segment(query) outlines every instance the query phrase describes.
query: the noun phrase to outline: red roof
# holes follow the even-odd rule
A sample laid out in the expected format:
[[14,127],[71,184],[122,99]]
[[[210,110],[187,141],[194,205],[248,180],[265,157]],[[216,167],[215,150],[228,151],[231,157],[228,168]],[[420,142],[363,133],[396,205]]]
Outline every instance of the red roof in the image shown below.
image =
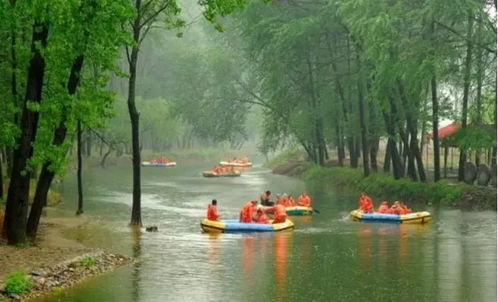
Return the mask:
[[[457,130],[461,128],[461,125],[454,122],[454,123],[448,125],[444,127],[439,128],[438,131],[438,138],[441,139],[449,135],[454,134]],[[430,139],[432,139],[433,135],[432,133],[428,133],[427,136]]]

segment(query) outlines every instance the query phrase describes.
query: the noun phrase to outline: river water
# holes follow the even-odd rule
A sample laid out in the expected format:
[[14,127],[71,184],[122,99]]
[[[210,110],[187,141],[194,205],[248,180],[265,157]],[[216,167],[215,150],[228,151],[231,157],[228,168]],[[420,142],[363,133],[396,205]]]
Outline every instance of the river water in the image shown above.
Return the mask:
[[[454,209],[414,208],[433,212],[433,222],[426,225],[404,225],[353,222],[348,219],[348,212],[357,206],[357,197],[335,193],[332,189],[305,183],[297,179],[272,174],[269,170],[257,165],[237,178],[202,178],[199,171],[209,168],[210,164],[179,164],[176,168],[142,168],[142,215],[144,226],[157,225],[160,231],[153,233],[132,231],[127,225],[131,212],[131,171],[129,167],[115,167],[85,171],[85,213],[112,231],[87,231],[72,235],[87,244],[104,247],[115,252],[137,257],[138,263],[91,279],[74,288],[36,300],[39,301],[306,301],[497,301],[496,212],[464,212]],[[275,193],[288,193],[296,195],[307,188],[313,198],[313,204],[321,213],[306,217],[292,217],[296,230],[282,233],[209,235],[201,232],[199,223],[205,214],[207,204],[213,198],[218,199],[218,208],[223,218],[236,218],[243,202],[257,198],[261,192],[268,189]],[[68,175],[61,186],[66,202],[60,205],[52,214],[74,213],[76,208],[75,175]]]

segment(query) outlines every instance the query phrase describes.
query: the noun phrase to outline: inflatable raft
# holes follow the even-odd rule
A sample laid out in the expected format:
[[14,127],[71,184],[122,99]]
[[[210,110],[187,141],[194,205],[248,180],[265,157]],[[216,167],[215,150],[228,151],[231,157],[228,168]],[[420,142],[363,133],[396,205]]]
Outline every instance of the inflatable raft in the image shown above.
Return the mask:
[[252,165],[252,163],[250,162],[244,163],[232,162],[222,161],[219,163],[221,166],[225,166],[242,167],[251,167]]
[[292,207],[286,207],[286,214],[290,216],[313,215],[313,209],[312,207],[298,206],[294,206]]
[[206,219],[203,219],[200,224],[203,231],[210,233],[231,233],[254,232],[273,232],[286,230],[290,230],[294,228],[294,224],[288,219],[283,223],[272,224],[250,223],[241,223],[236,219],[222,220],[218,221],[214,221]]
[[416,224],[421,224],[429,222],[431,219],[431,214],[427,211],[411,213],[402,215],[389,214],[373,213],[364,213],[358,210],[353,210],[350,214],[351,218],[356,221],[386,222],[391,223]]
[[176,162],[160,163],[154,163],[147,161],[143,161],[142,164],[142,166],[147,167],[167,167],[176,166]]
[[236,177],[241,176],[241,173],[239,172],[221,173],[217,173],[213,171],[203,171],[202,174],[205,177]]

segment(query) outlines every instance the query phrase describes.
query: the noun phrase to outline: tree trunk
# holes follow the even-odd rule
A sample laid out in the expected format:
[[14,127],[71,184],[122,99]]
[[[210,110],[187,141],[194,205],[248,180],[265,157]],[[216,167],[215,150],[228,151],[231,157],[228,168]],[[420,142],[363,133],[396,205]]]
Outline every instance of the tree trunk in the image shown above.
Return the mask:
[[377,172],[378,171],[377,162],[377,156],[379,143],[379,139],[376,137],[377,138],[372,138],[370,141],[370,164],[373,172]]
[[351,136],[348,140],[348,148],[350,155],[350,167],[353,168],[357,168],[358,166],[358,162],[357,149],[355,145],[355,140],[353,136]]
[[431,84],[432,106],[432,129],[433,135],[432,137],[433,141],[434,171],[434,181],[436,182],[440,180],[440,152],[438,131],[439,127],[438,118],[439,120],[439,107],[437,95],[437,85],[435,73],[433,70],[433,75],[431,79]]
[[444,149],[444,178],[447,178],[447,166],[448,150],[448,146],[445,146]]
[[[136,108],[135,101],[135,92],[138,54],[139,50],[140,36],[140,23],[141,15],[136,15],[133,26],[133,39],[135,43],[132,48],[129,60],[129,75],[130,73],[128,92],[128,106],[131,123],[132,146],[133,182],[133,197],[131,221],[130,225],[142,225],[141,216],[141,192],[140,161],[139,129],[139,114]],[[141,0],[135,0],[136,12],[140,12],[141,4]]]
[[359,115],[360,119],[361,141],[362,149],[363,167],[364,177],[368,176],[370,172],[369,167],[368,151],[367,138],[368,136],[365,119],[364,105],[363,86],[363,81],[362,83],[363,77],[362,68],[360,58],[357,52],[358,76],[357,83],[358,95]]
[[[473,17],[469,16],[468,20],[467,29],[467,33],[466,37],[467,41],[467,45],[465,65],[464,76],[464,86],[462,108],[462,129],[465,129],[467,126],[468,102],[470,82],[471,67],[472,57],[472,50],[473,46],[472,39]],[[460,152],[458,174],[458,180],[463,182],[464,176],[464,167],[466,160],[466,150],[462,149],[461,148]]]
[[388,173],[390,172],[390,163],[391,159],[389,149],[393,139],[389,138],[387,143],[386,146],[384,158],[383,168],[383,172]]
[[410,149],[416,162],[420,181],[424,182],[426,181],[425,170],[423,164],[421,153],[418,145],[416,121],[411,114],[414,110],[410,110],[411,106],[405,94],[403,84],[398,80],[398,83],[397,83],[403,107],[406,108],[405,113],[407,124],[407,128],[411,136],[409,149]]
[[113,150],[111,146],[109,146],[109,148],[107,152],[106,152],[102,158],[101,163],[100,161],[100,166],[103,168],[105,168],[105,165],[107,157],[109,156],[112,151]]
[[[389,116],[386,112],[387,111],[383,111],[383,116],[388,136],[389,134],[388,142],[386,148],[386,160],[389,161],[389,159],[392,161],[393,174],[395,179],[399,179],[402,175],[401,170],[402,168],[396,144],[394,138],[396,135],[395,129],[397,122],[396,115],[396,109],[392,106],[394,106],[394,101],[390,98],[390,104],[391,112]],[[386,171],[386,162],[384,165],[384,170],[389,173],[389,168]],[[387,166],[388,167],[390,166],[388,161]]]
[[344,148],[344,144],[341,128],[338,124],[335,128],[336,129],[337,143],[338,162],[338,166],[343,167],[344,163],[345,152]]
[[[47,205],[47,195],[51,184],[55,175],[55,172],[49,169],[51,162],[45,162],[42,167],[37,184],[35,193],[27,224],[27,236],[33,241],[35,240],[40,219],[43,207]],[[80,77],[79,75],[83,66],[84,56],[78,56],[73,63],[69,77],[67,87],[69,95],[75,95],[79,83]],[[67,116],[63,116],[59,125],[54,132],[54,136],[51,145],[58,146],[62,145],[66,138],[67,132],[66,121]]]
[[23,243],[26,239],[26,225],[28,206],[28,200],[30,180],[30,173],[25,173],[28,159],[32,156],[33,150],[32,145],[35,139],[37,130],[39,116],[39,112],[29,110],[27,105],[28,101],[41,103],[43,82],[45,67],[45,60],[39,49],[40,45],[45,48],[48,34],[48,27],[36,21],[33,29],[31,51],[33,55],[29,63],[26,87],[26,96],[24,102],[21,119],[21,133],[18,140],[18,144],[14,151],[12,172],[11,174],[7,200],[4,227],[9,244]]
[[2,196],[4,195],[3,188],[3,175],[2,166],[2,162],[0,159],[0,200],[3,200],[4,197]]
[[[477,76],[476,100],[477,106],[476,111],[477,109],[476,123],[481,126],[482,122],[482,90],[483,70],[483,66],[482,57],[483,51],[481,47],[477,47],[477,69],[476,74],[477,72],[476,78]],[[477,43],[481,43],[482,38],[481,38],[482,22],[477,23]],[[481,150],[476,150],[475,159],[476,165],[477,167],[480,163]]]
[[76,214],[79,215],[83,213],[83,197],[82,176],[82,141],[81,137],[82,131],[81,126],[81,122],[79,119],[77,122],[77,176],[78,198],[78,208]]

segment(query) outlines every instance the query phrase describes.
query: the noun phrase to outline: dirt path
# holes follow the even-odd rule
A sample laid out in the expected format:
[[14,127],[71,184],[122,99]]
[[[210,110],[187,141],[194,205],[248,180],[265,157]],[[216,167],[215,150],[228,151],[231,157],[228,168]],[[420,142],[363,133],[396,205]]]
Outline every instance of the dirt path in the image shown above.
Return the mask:
[[14,270],[22,270],[28,273],[34,268],[43,265],[54,265],[63,261],[71,259],[77,256],[95,250],[85,247],[80,243],[65,238],[62,233],[64,229],[74,228],[88,224],[89,222],[88,218],[82,216],[71,218],[48,218],[44,217],[40,227],[36,245],[23,248],[7,246],[5,241],[0,241],[0,283],[2,283],[5,275]]

